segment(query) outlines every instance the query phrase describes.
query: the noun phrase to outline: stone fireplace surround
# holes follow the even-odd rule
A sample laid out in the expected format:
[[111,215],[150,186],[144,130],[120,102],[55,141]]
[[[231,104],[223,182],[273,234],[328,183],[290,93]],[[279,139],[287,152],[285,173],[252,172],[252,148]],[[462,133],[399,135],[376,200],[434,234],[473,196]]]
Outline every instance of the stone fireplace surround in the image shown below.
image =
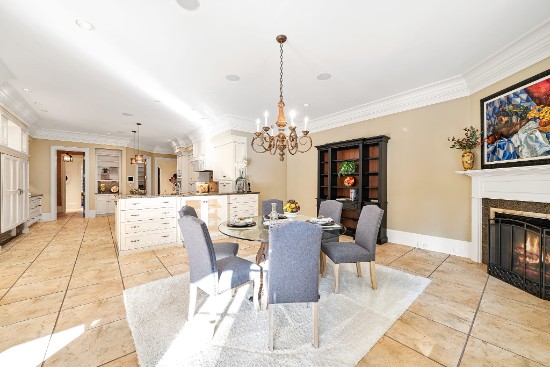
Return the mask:
[[465,171],[457,171],[457,173],[472,177],[471,218],[471,246],[469,246],[468,257],[477,262],[487,263],[487,222],[492,209],[513,214],[541,213],[550,215],[550,165],[508,168],[501,168]]

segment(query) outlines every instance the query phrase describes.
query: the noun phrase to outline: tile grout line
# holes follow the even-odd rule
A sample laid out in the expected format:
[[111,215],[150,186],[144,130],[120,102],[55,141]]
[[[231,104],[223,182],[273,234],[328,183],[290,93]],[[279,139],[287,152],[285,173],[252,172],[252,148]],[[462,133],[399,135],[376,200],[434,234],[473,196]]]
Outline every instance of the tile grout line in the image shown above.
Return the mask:
[[[64,295],[57,314],[49,340],[45,349],[44,355],[42,359],[41,366],[43,366],[46,360],[46,356],[53,336],[62,310],[65,299],[69,289],[70,282],[71,282],[75,267],[78,260],[78,256],[80,253],[87,228],[90,220],[86,218],[86,225],[84,229],[82,238],[80,241],[80,245],[73,266],[70,276],[69,282],[67,284]],[[59,234],[63,229],[68,224],[75,214],[76,212],[71,215],[71,216],[60,229]]]
[[99,367],[104,366],[112,362],[116,361],[120,359],[128,356],[134,353],[138,354],[137,353],[137,352],[135,349],[134,351],[126,354],[122,356],[116,358],[112,360],[106,362],[100,365],[99,366]]
[[457,365],[458,366],[460,366],[462,360],[472,331],[476,318],[480,308],[483,297],[485,293],[489,278],[489,276],[487,276],[484,287],[473,318],[471,323],[470,328],[467,334],[466,340],[459,359]]
[[433,271],[429,274],[427,278],[430,278],[433,273],[451,256],[449,254]]
[[[27,271],[34,263],[36,260],[49,245],[65,225],[63,225],[59,230],[38,254],[34,259],[23,271],[8,290],[0,299],[1,301],[9,292]],[[10,250],[9,248],[8,251]]]
[[111,225],[111,221],[109,219],[107,220],[111,236],[111,237],[114,249],[118,267],[119,272],[121,281],[123,288],[123,292],[126,288],[124,281],[124,278],[122,274],[120,261],[118,252],[117,251],[117,245],[115,239],[113,235],[113,229]]
[[430,357],[423,354],[404,344],[389,336],[385,334],[384,335],[384,336],[400,344],[414,352],[438,364],[438,365],[445,366],[445,365],[435,360]]
[[404,253],[387,264],[385,265],[388,266],[389,266],[394,262],[398,260],[415,249],[414,247],[412,248],[408,251]]
[[155,256],[170,275],[172,277],[174,276],[168,269],[164,263],[162,261],[156,254],[153,250],[153,253]]

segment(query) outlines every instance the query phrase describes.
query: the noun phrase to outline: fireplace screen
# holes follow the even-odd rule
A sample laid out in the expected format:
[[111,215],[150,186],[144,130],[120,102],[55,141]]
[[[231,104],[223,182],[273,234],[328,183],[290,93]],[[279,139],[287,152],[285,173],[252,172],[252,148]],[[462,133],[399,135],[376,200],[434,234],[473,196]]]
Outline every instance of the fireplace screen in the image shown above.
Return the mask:
[[550,300],[550,220],[499,213],[495,213],[495,218],[489,221],[489,246],[488,273],[504,281],[543,299]]

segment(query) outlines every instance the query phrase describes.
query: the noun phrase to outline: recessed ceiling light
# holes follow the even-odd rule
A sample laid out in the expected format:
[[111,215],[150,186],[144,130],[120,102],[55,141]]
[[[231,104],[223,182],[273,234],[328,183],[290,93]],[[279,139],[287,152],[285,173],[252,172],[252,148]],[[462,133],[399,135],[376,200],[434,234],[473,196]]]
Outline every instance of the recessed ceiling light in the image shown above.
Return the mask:
[[205,117],[201,117],[201,120],[205,120],[206,118]]
[[110,135],[112,133],[108,132],[107,131],[107,135]]
[[327,73],[321,73],[323,74],[319,74],[317,77],[318,80],[327,80],[331,78],[331,74]]
[[23,88],[24,91],[28,92],[32,92],[32,89],[28,88]]
[[304,103],[303,105],[304,107],[308,107],[311,105],[308,103]]
[[237,75],[231,74],[227,75],[224,77],[229,81],[239,81],[240,79],[241,78]]
[[122,115],[130,117],[134,116],[134,115],[130,113],[125,112],[123,113],[122,114]]
[[76,19],[75,22],[79,27],[85,30],[94,30],[95,28],[96,27],[92,24],[84,20],[80,19]]
[[42,112],[46,112],[47,114],[48,110],[44,109],[41,109]]
[[152,101],[159,103],[160,101],[161,100],[155,99]]
[[193,11],[197,10],[200,6],[200,4],[199,0],[176,0],[179,5],[186,10]]
[[36,105],[41,105],[41,103],[37,101],[32,102]]
[[213,90],[209,92],[212,93],[214,94],[217,93],[215,90]]

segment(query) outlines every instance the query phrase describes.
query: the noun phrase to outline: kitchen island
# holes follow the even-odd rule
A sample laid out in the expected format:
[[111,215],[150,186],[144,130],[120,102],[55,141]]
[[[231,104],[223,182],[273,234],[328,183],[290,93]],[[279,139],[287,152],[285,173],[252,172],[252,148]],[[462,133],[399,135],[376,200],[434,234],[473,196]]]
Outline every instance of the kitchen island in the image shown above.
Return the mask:
[[156,195],[152,196],[136,195],[120,195],[116,198],[115,219],[115,239],[118,253],[134,250],[154,248],[169,245],[182,245],[181,233],[177,222],[179,209],[184,205],[192,206],[197,212],[198,217],[205,222],[212,237],[221,235],[218,231],[219,224],[235,217],[252,217],[258,215],[258,192],[246,192],[244,193],[212,193],[198,194],[192,193],[177,195]]

